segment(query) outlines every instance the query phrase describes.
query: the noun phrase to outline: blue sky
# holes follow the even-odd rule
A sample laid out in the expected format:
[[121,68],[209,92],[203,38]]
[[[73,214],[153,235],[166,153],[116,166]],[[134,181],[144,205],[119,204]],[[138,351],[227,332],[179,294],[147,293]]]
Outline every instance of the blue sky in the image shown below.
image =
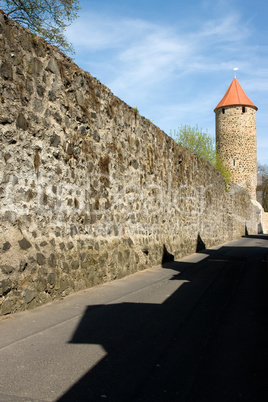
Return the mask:
[[258,108],[257,117],[257,129],[258,161],[268,165],[267,111],[268,107],[268,4],[267,0],[250,1],[246,0],[176,0],[121,0],[80,0],[80,16],[66,31],[67,38],[73,43],[76,53],[74,60],[81,68],[89,72],[110,88],[113,93],[131,106],[138,107],[140,114],[149,119],[168,134],[184,124],[198,126],[213,136],[215,135],[215,120],[214,109],[225,93],[234,76],[233,68],[238,67],[237,78],[247,95]]

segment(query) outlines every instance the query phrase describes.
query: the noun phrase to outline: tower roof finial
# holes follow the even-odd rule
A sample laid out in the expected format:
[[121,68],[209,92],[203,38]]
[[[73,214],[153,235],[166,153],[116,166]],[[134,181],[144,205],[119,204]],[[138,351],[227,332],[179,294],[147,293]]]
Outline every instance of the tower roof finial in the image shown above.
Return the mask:
[[236,78],[236,71],[239,69],[236,67],[232,70],[234,70],[234,78]]

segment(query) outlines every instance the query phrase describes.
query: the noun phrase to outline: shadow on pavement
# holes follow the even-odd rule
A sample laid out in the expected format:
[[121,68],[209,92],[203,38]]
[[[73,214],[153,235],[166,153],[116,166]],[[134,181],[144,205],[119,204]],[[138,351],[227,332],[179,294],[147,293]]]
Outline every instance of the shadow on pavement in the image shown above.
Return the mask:
[[[162,304],[139,302],[128,302],[106,305],[88,306],[70,342],[76,344],[100,344],[108,354],[64,394],[58,401],[97,401],[102,400],[117,401],[204,401],[208,402],[231,401],[268,401],[267,384],[267,355],[268,351],[267,332],[268,327],[267,312],[267,280],[266,259],[268,248],[263,246],[238,247],[224,246],[217,250],[203,250],[205,258],[196,263],[173,261],[165,247],[164,252],[171,261],[163,263],[163,269],[171,269],[175,272],[171,280],[178,281],[177,289],[171,294],[166,296]],[[247,236],[248,240],[264,239],[268,240],[268,236]]]

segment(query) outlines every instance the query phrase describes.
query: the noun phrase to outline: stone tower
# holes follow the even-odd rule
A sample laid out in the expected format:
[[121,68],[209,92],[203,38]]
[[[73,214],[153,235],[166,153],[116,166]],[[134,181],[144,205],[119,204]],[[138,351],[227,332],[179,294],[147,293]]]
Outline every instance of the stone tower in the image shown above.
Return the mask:
[[232,182],[247,189],[251,195],[252,199],[256,199],[257,171],[257,156],[256,133],[256,114],[257,108],[247,96],[236,78],[234,78],[226,93],[214,110],[216,117],[216,146],[217,150],[221,156],[223,162],[231,174],[231,178]]

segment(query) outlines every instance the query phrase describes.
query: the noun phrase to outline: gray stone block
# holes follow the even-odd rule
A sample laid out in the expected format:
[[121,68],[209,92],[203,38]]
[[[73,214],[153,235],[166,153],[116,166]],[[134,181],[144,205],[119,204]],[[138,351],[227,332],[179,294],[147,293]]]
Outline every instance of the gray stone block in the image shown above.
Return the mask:
[[16,123],[16,127],[25,131],[28,127],[28,123],[25,117],[21,112],[18,116]]
[[2,251],[6,251],[10,249],[11,248],[11,244],[9,242],[5,242],[3,245],[2,249],[4,250]]
[[1,296],[5,295],[11,291],[12,287],[12,281],[9,279],[5,279],[1,281],[0,282],[0,296]]
[[2,265],[1,264],[0,269],[2,272],[2,273],[7,275],[12,274],[15,270],[15,268],[11,266],[7,265]]
[[36,258],[37,263],[41,266],[42,265],[44,265],[46,261],[46,257],[41,253],[37,253]]
[[31,243],[25,238],[24,238],[19,241],[18,242],[21,248],[21,249],[26,250],[30,248],[31,247],[32,247]]
[[29,304],[36,296],[37,295],[36,292],[29,289],[26,289],[26,290],[23,297],[26,303]]

